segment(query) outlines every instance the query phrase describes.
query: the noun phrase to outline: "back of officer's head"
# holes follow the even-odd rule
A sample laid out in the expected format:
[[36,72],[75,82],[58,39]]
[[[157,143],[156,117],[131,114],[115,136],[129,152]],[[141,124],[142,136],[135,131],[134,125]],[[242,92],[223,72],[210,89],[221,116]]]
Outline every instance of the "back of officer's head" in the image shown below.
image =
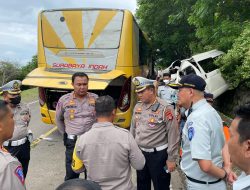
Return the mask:
[[71,179],[66,181],[55,189],[58,190],[101,190],[100,186],[96,183],[92,181],[80,179]]
[[95,106],[96,115],[97,119],[99,117],[110,117],[114,112],[115,108],[115,104],[114,100],[111,96],[107,95],[105,96],[100,96],[100,97],[96,99]]

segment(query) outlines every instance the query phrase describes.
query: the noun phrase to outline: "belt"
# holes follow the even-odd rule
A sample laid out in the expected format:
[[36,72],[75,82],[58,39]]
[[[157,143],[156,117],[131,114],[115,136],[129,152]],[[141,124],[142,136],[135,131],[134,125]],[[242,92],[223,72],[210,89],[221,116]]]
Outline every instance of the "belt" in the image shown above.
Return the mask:
[[154,148],[148,148],[150,149],[140,147],[140,149],[144,151],[145,152],[154,152],[163,150],[167,148],[168,146],[168,144],[164,144],[164,145]]
[[188,180],[189,180],[196,183],[203,184],[214,184],[219,182],[223,179],[219,179],[215,181],[211,182],[207,182],[194,179],[188,176],[186,176]]
[[73,135],[67,134],[67,138],[71,140],[76,140],[77,139],[77,135]]
[[18,140],[15,140],[11,141],[13,140],[6,141],[2,144],[5,146],[18,146],[23,144],[29,139],[26,137]]

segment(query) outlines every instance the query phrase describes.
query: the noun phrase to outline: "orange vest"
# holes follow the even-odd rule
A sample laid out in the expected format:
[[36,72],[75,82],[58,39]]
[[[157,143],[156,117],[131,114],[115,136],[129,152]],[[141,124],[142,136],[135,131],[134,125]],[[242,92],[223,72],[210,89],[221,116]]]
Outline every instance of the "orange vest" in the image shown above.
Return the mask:
[[230,139],[229,128],[227,125],[224,125],[223,127],[224,137],[225,135],[225,140],[228,141]]

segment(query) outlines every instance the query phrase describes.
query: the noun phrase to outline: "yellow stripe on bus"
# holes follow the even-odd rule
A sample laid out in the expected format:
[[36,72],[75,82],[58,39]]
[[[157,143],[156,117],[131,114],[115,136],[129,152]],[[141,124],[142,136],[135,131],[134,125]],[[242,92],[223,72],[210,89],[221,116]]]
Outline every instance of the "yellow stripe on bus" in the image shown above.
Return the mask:
[[[45,45],[46,43],[46,46],[50,47],[54,47],[56,43],[59,46],[57,47],[65,48],[65,45],[64,44],[56,33],[55,31],[47,19],[46,16],[43,15],[42,18],[42,27],[44,28],[43,31],[43,40]],[[52,51],[55,53],[53,50]]]
[[117,11],[101,11],[99,14],[95,24],[94,28],[92,32],[93,35],[92,35],[88,45],[89,48],[95,40],[100,34],[106,26],[112,19],[117,13]]
[[82,20],[83,12],[81,11],[63,11],[63,15],[66,19],[65,20],[72,37],[75,43],[76,48],[84,48],[84,42],[83,33]]

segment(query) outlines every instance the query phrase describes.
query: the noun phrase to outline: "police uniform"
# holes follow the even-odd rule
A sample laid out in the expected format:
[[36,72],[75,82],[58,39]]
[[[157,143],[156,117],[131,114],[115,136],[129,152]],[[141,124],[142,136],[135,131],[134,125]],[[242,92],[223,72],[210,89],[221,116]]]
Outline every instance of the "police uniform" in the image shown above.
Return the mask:
[[[167,173],[165,168],[167,160],[174,162],[177,160],[178,155],[179,135],[180,137],[176,119],[174,116],[173,108],[163,100],[156,98],[155,103],[148,105],[141,102],[138,102],[135,107],[133,113],[130,130],[146,159],[145,167],[141,171],[137,171],[137,186],[138,190],[146,190],[151,189],[151,178],[154,185],[154,190],[164,190],[169,189],[170,181],[170,173]],[[148,85],[153,85],[153,81],[140,77],[134,77],[133,82],[136,86],[136,92],[143,91]],[[166,117],[167,112],[171,114],[171,118]]]
[[[30,159],[30,141],[32,141],[32,133],[28,128],[31,116],[28,106],[21,103],[18,104],[14,106],[16,107],[11,107],[14,115],[14,119],[15,123],[14,130],[12,138],[7,141],[3,142],[4,147],[10,152],[12,156],[16,157],[22,165],[23,169],[24,177],[26,177],[28,171],[28,167]],[[1,92],[7,92],[10,94],[20,94],[21,92],[20,88],[21,84],[21,81],[15,80],[14,80],[10,82],[1,87]]]
[[250,175],[246,175],[245,171],[244,173],[243,171],[242,173],[238,178],[233,184],[233,190],[250,190]]
[[81,159],[80,166],[78,161],[74,162],[73,166],[74,170],[79,170],[83,165],[83,163],[86,168],[88,173],[88,179],[97,182],[101,186],[102,190],[133,190],[137,189],[133,186],[131,173],[132,171],[130,165],[134,168],[138,170],[142,169],[145,163],[145,159],[134,139],[130,133],[126,130],[118,127],[109,122],[99,122],[94,124],[91,130],[81,136],[77,142],[75,150],[75,158]]
[[24,176],[20,162],[9,153],[7,151],[0,147],[0,189],[3,190],[25,190],[25,180]]
[[77,137],[78,136],[88,131],[96,120],[95,113],[94,105],[95,107],[95,100],[98,96],[96,94],[88,92],[86,96],[81,101],[76,98],[73,92],[65,95],[60,98],[57,105],[56,110],[56,122],[58,129],[64,136],[64,144],[66,148],[65,157],[66,155],[66,173],[65,180],[67,180],[80,177],[79,175],[73,171],[71,167],[73,151],[74,149]]
[[[222,150],[224,146],[225,142],[223,131],[222,121],[216,110],[203,98],[195,103],[186,111],[187,119],[182,132],[182,153],[181,168],[185,174],[187,178],[187,189],[190,190],[212,190],[210,189],[226,190],[226,185],[224,180],[216,178],[202,171],[199,165],[198,160],[210,160],[216,167],[222,168],[223,166]],[[205,81],[196,75],[185,76],[181,79],[180,84],[176,84],[176,88],[184,87],[189,88],[193,88],[200,91],[204,90],[206,85]]]

